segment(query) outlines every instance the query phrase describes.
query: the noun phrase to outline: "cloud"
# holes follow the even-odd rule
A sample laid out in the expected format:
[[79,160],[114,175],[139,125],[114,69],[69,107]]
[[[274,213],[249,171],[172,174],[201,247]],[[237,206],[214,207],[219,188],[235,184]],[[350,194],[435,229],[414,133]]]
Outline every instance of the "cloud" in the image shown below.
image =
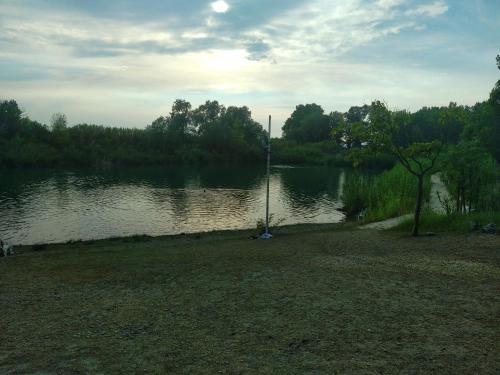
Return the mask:
[[251,60],[260,61],[258,60],[263,60],[269,57],[270,48],[271,47],[262,40],[255,40],[245,43],[245,48],[248,53],[248,59]]
[[421,16],[436,17],[443,14],[447,12],[449,8],[445,2],[440,0],[433,3],[426,4],[417,6],[413,9],[407,11],[404,13],[408,16]]
[[[76,57],[99,57],[138,56],[144,54],[170,55],[222,49],[247,49],[249,60],[285,61],[289,59],[328,59],[383,37],[415,27],[417,18],[433,17],[448,8],[442,1],[402,11],[400,7],[409,6],[405,0],[380,0],[376,2],[357,0],[333,3],[326,0],[315,0],[307,2],[283,1],[279,5],[260,7],[262,0],[257,0],[251,4],[235,3],[233,11],[214,18],[204,2],[196,1],[187,7],[191,12],[186,19],[179,17],[187,12],[174,0],[162,23],[157,15],[142,11],[135,20],[132,16],[101,19],[121,5],[128,6],[129,13],[138,9],[131,1],[100,2],[90,1],[84,4],[68,1],[76,7],[68,9],[59,2],[44,0],[48,4],[58,4],[57,12],[30,11],[21,6],[16,7],[8,0],[3,6],[5,16],[0,18],[0,29],[3,35],[3,44],[9,43],[12,49],[56,50],[60,53],[60,47],[69,51]],[[154,2],[148,8],[159,11],[165,9],[162,2]],[[222,10],[222,2],[212,2],[218,6]]]
[[277,18],[264,28],[255,31],[255,34],[267,40],[273,56],[278,62],[291,59],[303,61],[318,61],[331,59],[340,56],[348,51],[373,42],[388,35],[395,34],[415,26],[415,17],[406,16],[399,8],[406,1],[400,0],[382,0],[377,2],[355,1],[333,3],[325,0],[318,0],[298,8],[292,9],[281,18]]
[[[142,2],[131,0],[2,0],[0,7],[0,97],[16,97],[42,116],[45,102],[47,112],[72,111],[70,118],[99,122],[109,121],[116,115],[127,125],[143,125],[177,97],[184,97],[196,104],[208,99],[216,99],[227,104],[255,106],[255,113],[262,116],[273,108],[292,108],[299,103],[316,100],[328,109],[340,109],[381,97],[404,107],[405,99],[413,105],[428,104],[439,95],[447,101],[464,87],[457,87],[458,76],[449,72],[460,64],[448,64],[457,33],[446,29],[439,17],[449,11],[445,0],[425,2],[414,0],[283,0],[272,2],[268,0],[227,0],[230,10],[219,13],[213,11],[210,0],[153,0]],[[470,52],[460,60],[472,64],[481,56],[490,53],[482,34],[468,32]],[[466,101],[486,88],[488,79],[485,78],[462,96]],[[455,18],[454,28],[465,21]],[[94,116],[91,107],[95,105],[100,108]],[[457,16],[455,8],[447,17]],[[462,80],[471,85],[473,78]],[[445,70],[450,76],[440,76]]]
[[389,9],[402,4],[406,2],[406,0],[378,0],[376,3],[377,6],[385,9]]

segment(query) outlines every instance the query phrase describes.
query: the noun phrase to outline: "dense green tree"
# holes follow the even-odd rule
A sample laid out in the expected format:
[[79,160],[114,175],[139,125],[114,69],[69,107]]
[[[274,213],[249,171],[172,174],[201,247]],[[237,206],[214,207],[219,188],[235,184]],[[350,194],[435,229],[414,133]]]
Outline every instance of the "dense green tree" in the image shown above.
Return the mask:
[[456,145],[450,146],[444,156],[441,164],[442,170],[441,174],[452,198],[454,202],[447,202],[447,206],[449,211],[453,208],[455,212],[464,213],[469,212],[474,209],[481,209],[492,210],[500,208],[500,202],[493,204],[500,196],[492,197],[488,196],[492,190],[492,186],[496,185],[498,168],[495,162],[490,155],[477,140],[472,141],[462,141]]
[[341,145],[342,143],[342,134],[341,130],[343,127],[345,122],[344,115],[343,113],[336,111],[334,111],[329,114],[330,119],[331,129],[331,134],[336,144]]
[[476,104],[473,108],[471,116],[471,120],[464,129],[462,133],[461,138],[465,140],[478,140],[487,151],[494,157],[497,162],[500,162],[500,104],[497,106],[491,98],[488,101]]
[[360,106],[353,106],[349,108],[345,115],[346,122],[350,123],[352,124],[361,122],[363,123],[367,123],[369,114],[370,114],[370,106],[365,104],[366,105]]
[[[465,128],[461,137],[465,140],[479,140],[483,146],[494,158],[500,164],[500,79],[495,85],[491,92],[488,100],[484,102],[476,104],[471,111],[470,121]],[[500,70],[499,56],[497,56],[497,65]]]
[[149,125],[146,128],[156,135],[159,136],[166,133],[167,129],[170,119],[169,117],[160,116]]
[[[471,108],[464,106],[459,106],[455,103],[451,103],[446,107],[424,107],[411,115],[409,126],[411,127],[413,133],[421,139],[431,140],[436,139],[444,143],[457,143],[463,130],[470,121],[471,115]],[[437,124],[441,124],[438,128]]]
[[149,125],[146,128],[150,144],[154,149],[159,151],[166,152],[168,147],[167,134],[167,130],[170,119],[169,117],[160,116],[156,119]]
[[329,139],[331,134],[332,126],[331,120],[329,116],[325,115],[322,107],[313,103],[314,104],[298,105],[292,114],[286,121],[282,129],[284,139],[291,140],[300,143],[313,142],[317,142]]
[[173,104],[166,131],[167,138],[172,146],[178,146],[186,141],[194,132],[191,119],[191,104],[187,101],[178,98]]
[[369,124],[368,118],[370,110],[370,105],[364,105],[362,106],[352,106],[347,112],[343,114],[341,118],[337,115],[337,120],[334,126],[332,126],[331,136],[348,150],[356,148],[361,148],[363,144],[363,138]]
[[254,121],[251,117],[251,113],[247,106],[239,107],[231,106],[226,109],[222,107],[217,113],[217,116],[212,116],[208,121],[199,127],[200,140],[202,145],[206,151],[214,151],[217,156],[223,158],[231,158],[239,154],[242,159],[249,160],[257,160],[261,158],[263,154],[263,142],[265,135],[261,125]]
[[198,133],[203,133],[206,127],[208,127],[212,125],[224,115],[227,109],[217,101],[206,101],[205,104],[200,105],[197,109],[193,110],[191,115],[193,122],[193,124],[196,129]]
[[[480,137],[482,141],[495,158],[497,162],[500,162],[500,80],[498,80],[490,94],[488,103],[491,107],[489,117],[487,121],[478,121],[477,125],[483,125],[482,135]],[[500,55],[497,55],[497,66],[500,70]]]
[[15,100],[10,100],[6,101],[0,101],[0,139],[9,139],[13,137],[18,130],[20,125],[22,113]]

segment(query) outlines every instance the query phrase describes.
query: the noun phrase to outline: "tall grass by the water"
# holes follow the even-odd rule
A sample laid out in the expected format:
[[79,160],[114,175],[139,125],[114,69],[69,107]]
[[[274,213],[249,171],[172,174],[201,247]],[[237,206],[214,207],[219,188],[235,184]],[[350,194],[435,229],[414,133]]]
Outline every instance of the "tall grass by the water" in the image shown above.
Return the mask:
[[[500,211],[484,212],[473,212],[466,214],[455,213],[450,215],[442,214],[426,210],[421,217],[420,226],[422,231],[442,232],[465,233],[477,230],[490,223],[495,223],[498,225],[500,222]],[[393,229],[397,231],[410,231],[413,225],[413,219],[407,219]]]
[[[344,187],[342,197],[344,205],[344,210],[348,217],[354,217],[362,212],[364,221],[375,221],[397,216],[412,212],[414,211],[417,192],[417,179],[407,171],[400,165],[396,165],[394,168],[379,175],[373,176],[369,176],[358,174],[353,174],[347,177]],[[430,179],[428,176],[424,182],[424,198],[428,199],[430,192]]]

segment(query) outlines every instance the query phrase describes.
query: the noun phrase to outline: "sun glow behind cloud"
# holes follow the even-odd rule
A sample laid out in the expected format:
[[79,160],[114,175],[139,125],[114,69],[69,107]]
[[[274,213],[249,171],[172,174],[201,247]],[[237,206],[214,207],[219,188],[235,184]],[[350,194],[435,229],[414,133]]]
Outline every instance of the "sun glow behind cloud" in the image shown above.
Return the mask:
[[228,11],[229,10],[229,6],[227,2],[223,0],[217,0],[219,1],[212,2],[211,5],[213,11],[217,13],[224,13]]
[[[285,0],[277,2],[258,0],[234,2],[197,0],[182,2],[147,1],[147,6],[123,9],[121,2],[61,2],[57,0],[43,0],[45,8],[33,9],[29,0],[3,0],[0,6],[0,97],[17,99],[33,119],[47,122],[52,112],[66,112],[71,123],[83,121],[142,127],[158,115],[166,113],[173,99],[184,98],[196,105],[208,99],[216,99],[228,105],[249,105],[258,120],[265,120],[268,113],[278,113],[275,135],[285,117],[297,104],[315,101],[327,110],[341,110],[376,99],[386,100],[391,106],[414,109],[422,105],[445,104],[451,100],[471,104],[485,97],[496,79],[494,63],[490,61],[498,51],[498,42],[494,32],[486,33],[479,28],[483,25],[470,14],[449,20],[456,5],[442,0],[417,1],[413,0],[350,0],[334,2],[330,0]],[[489,8],[481,9],[481,17],[495,13]],[[466,34],[456,34],[457,27],[471,30]],[[449,31],[442,25],[454,25]],[[476,31],[466,22],[473,22]]]
[[226,72],[230,70],[239,70],[252,65],[252,62],[247,59],[247,53],[243,48],[238,50],[219,50],[210,52],[202,55],[201,59],[205,64],[209,71],[221,71]]

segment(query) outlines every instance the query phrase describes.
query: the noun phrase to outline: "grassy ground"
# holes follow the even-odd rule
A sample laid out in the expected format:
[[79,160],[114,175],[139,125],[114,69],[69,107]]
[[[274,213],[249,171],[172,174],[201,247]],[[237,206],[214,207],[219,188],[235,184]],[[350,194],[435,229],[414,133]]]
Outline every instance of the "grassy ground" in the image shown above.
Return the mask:
[[[495,223],[498,225],[500,222],[500,212],[474,212],[467,214],[453,214],[448,216],[445,214],[432,212],[425,210],[421,218],[420,227],[422,233],[430,231],[433,232],[448,232],[461,233],[465,234],[475,230],[479,231],[484,226],[490,223]],[[410,218],[403,220],[400,224],[393,228],[396,231],[410,232],[413,226],[414,218]]]
[[442,235],[415,239],[396,233],[383,233],[367,230],[296,227],[282,230],[272,241],[251,240],[249,232],[241,232],[139,240],[113,240],[50,246],[37,252],[26,251],[10,258],[0,258],[0,373],[79,374],[167,373],[290,374],[381,373],[498,374],[500,367],[498,318],[500,277],[500,237],[492,235]]

